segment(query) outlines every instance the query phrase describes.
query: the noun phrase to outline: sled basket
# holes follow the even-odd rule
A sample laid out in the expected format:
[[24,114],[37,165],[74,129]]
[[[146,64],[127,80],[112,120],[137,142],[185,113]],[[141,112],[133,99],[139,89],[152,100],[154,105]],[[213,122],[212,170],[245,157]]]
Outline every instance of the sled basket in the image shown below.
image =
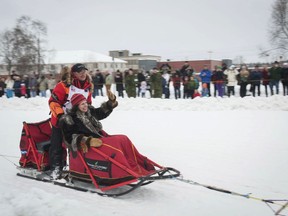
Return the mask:
[[[23,122],[23,127],[21,135],[20,143],[20,147],[21,155],[19,162],[20,166],[24,168],[34,168],[40,171],[50,170],[49,161],[49,157],[50,139],[52,131],[52,126],[49,118],[43,121],[35,123],[29,123]],[[66,156],[64,160],[66,161]]]

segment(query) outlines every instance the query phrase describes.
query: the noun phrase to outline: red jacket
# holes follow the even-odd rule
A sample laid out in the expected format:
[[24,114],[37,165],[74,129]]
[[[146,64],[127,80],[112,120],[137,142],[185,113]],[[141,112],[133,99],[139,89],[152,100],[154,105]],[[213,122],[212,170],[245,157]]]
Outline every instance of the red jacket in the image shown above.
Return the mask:
[[172,78],[173,86],[177,88],[177,87],[180,88],[181,86],[181,78],[179,77],[174,77]]

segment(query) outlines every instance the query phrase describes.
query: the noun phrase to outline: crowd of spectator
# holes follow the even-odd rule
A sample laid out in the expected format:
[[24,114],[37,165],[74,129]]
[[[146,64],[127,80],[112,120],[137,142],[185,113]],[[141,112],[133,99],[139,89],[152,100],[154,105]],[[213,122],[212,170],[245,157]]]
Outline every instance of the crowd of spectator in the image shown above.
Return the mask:
[[24,76],[19,75],[14,71],[12,71],[12,74],[7,76],[6,78],[2,77],[0,79],[0,97],[6,95],[7,98],[18,97],[22,97],[29,98],[38,96],[45,97],[48,89],[51,93],[54,88],[56,84],[56,80],[52,74],[48,76],[42,75],[40,76],[34,73],[30,75],[22,75]]
[[[209,70],[209,65],[204,65],[202,70],[198,72],[194,71],[193,67],[186,62],[180,69],[172,70],[169,64],[164,64],[159,68],[154,68],[149,71],[140,71],[136,74],[131,68],[123,73],[117,70],[114,77],[114,81],[119,97],[124,97],[125,90],[127,97],[136,97],[167,98],[173,98],[177,99],[181,98],[210,97],[238,96],[242,97],[249,96],[261,96],[261,89],[263,90],[266,97],[279,93],[279,88],[282,83],[283,91],[283,95],[288,95],[288,63],[284,63],[280,66],[279,62],[275,61],[272,67],[255,65],[252,69],[243,64],[238,68],[233,65],[229,67],[225,64],[215,66],[213,70]],[[95,72],[91,71],[91,74],[94,86],[94,92],[93,97],[97,96],[99,92],[107,82],[108,77],[110,81],[111,73],[107,72],[103,74],[99,70]],[[260,88],[262,84],[264,88]]]
[[[196,97],[224,97],[237,96],[244,97],[249,95],[255,97],[263,94],[267,97],[271,95],[278,94],[280,86],[282,86],[283,95],[288,95],[288,63],[280,63],[275,61],[271,67],[255,65],[253,68],[249,68],[244,64],[238,67],[232,65],[228,67],[226,64],[215,66],[213,70],[209,70],[209,65],[203,65],[203,69],[198,72],[194,71],[193,67],[186,62],[181,68],[174,70],[168,64],[164,64],[159,68],[154,68],[149,71],[142,71],[136,72],[131,69],[122,72],[118,70],[114,73],[106,71],[102,72],[99,70],[89,72],[94,86],[93,97],[94,98],[108,93],[102,90],[110,90],[114,84],[118,97],[126,97],[133,98],[137,97],[154,98],[176,98],[192,99]],[[45,97],[48,90],[52,91],[57,82],[53,74],[37,76],[36,74],[20,76],[13,71],[7,78],[1,77],[0,84],[0,97],[4,95],[8,98],[14,97],[24,97],[28,98],[37,96]]]

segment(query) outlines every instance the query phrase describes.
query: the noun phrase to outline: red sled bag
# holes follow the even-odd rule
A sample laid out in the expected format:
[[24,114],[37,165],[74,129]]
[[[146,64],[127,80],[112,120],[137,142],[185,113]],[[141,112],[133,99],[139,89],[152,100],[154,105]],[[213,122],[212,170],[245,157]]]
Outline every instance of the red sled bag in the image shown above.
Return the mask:
[[[36,123],[29,123],[23,122],[23,126],[20,143],[21,159],[20,157],[19,163],[21,167],[30,168],[34,168],[40,171],[50,170],[49,161],[49,157],[50,139],[52,131],[52,126],[49,118],[47,120]],[[64,155],[65,160],[66,162],[66,155]],[[66,152],[66,150],[62,152]]]
[[[116,184],[133,179],[135,179],[135,175],[139,177],[148,175],[155,172],[154,166],[147,157],[140,154],[135,147],[131,142],[128,137],[124,135],[109,136],[105,137],[102,137],[101,139],[103,143],[102,147],[97,148],[91,147],[89,151],[85,154],[81,152],[75,157],[73,157],[71,152],[69,159],[69,169],[70,175],[74,177],[79,179],[91,181],[91,177],[89,174],[88,169],[90,170],[98,185],[112,185]],[[113,162],[107,159],[112,157]]]

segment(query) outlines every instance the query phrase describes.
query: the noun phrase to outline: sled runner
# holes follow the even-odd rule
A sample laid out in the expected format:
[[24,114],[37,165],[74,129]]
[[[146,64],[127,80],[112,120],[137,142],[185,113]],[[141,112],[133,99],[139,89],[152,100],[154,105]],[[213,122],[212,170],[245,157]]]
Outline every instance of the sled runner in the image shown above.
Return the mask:
[[91,147],[89,151],[85,154],[79,150],[75,154],[69,153],[69,165],[63,175],[63,178],[59,180],[53,180],[50,176],[51,172],[49,169],[49,152],[51,132],[50,118],[44,121],[36,123],[29,123],[23,122],[23,129],[20,143],[21,157],[19,162],[20,164],[17,175],[41,181],[50,182],[57,185],[84,191],[89,191],[100,195],[111,196],[120,196],[128,193],[140,187],[151,183],[157,180],[169,179],[180,176],[180,172],[174,168],[164,167],[145,157],[144,168],[138,165],[134,167],[130,166],[125,159],[119,152],[120,150],[105,143],[101,149]]

